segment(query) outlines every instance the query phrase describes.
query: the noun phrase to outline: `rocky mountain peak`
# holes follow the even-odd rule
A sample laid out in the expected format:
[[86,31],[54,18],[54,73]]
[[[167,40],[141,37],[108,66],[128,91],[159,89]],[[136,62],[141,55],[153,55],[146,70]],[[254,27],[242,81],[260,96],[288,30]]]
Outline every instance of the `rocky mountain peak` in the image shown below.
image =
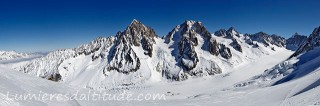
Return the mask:
[[230,27],[227,31],[227,35],[228,37],[232,37],[235,36],[240,37],[240,33],[233,27]]
[[307,39],[307,36],[301,35],[296,32],[296,33],[292,35],[293,36],[287,39],[286,40],[286,48],[290,50],[296,51]]
[[136,19],[133,19],[131,23],[131,24],[142,23]]
[[227,31],[225,29],[221,29],[217,31],[213,34],[216,36],[222,37],[226,37],[227,36],[226,33]]
[[227,30],[236,30],[235,27],[231,27]]
[[183,31],[182,32],[186,33],[190,33],[190,31],[193,32],[197,33],[203,37],[207,37],[211,36],[211,35],[203,25],[202,22],[199,21],[187,20],[182,24],[179,26],[181,26]]
[[190,20],[184,20],[186,21],[182,24],[185,25],[187,25],[190,29],[196,22],[197,21]]
[[[305,36],[298,33],[298,32],[295,32],[290,38],[301,37],[301,36]],[[288,39],[289,39],[289,38]]]
[[297,50],[291,57],[297,56],[298,55],[304,52],[310,51],[311,50],[315,48],[315,47],[319,47],[320,45],[320,26],[316,28],[315,28],[312,33],[307,39]]
[[234,33],[238,33],[238,32],[234,27],[230,27],[227,31],[228,32]]
[[[181,73],[186,74],[193,76],[202,75],[203,73],[207,73],[210,75],[216,74],[217,73],[221,73],[221,68],[218,67],[215,62],[211,61],[206,61],[202,60],[202,63],[208,63],[210,67],[197,68],[198,66],[201,67],[199,63],[203,57],[200,57],[199,52],[195,51],[197,47],[201,47],[201,49],[209,52],[213,55],[217,56],[220,55],[224,58],[228,58],[227,59],[231,58],[230,49],[224,45],[217,42],[215,38],[213,38],[211,34],[202,23],[203,22],[188,20],[186,21],[185,21],[181,24],[175,27],[172,31],[167,34],[169,35],[164,36],[165,42],[166,43],[170,45],[169,47],[174,49],[173,50],[171,54],[174,56],[176,62],[177,62],[178,67],[182,69]],[[170,75],[169,78],[171,78]],[[201,43],[199,42],[202,41]]]
[[240,34],[234,27],[230,27],[228,30],[222,29],[219,30],[214,33],[216,37],[217,36],[231,39],[235,36],[240,37]]
[[[168,35],[164,37],[166,43],[168,43],[173,42],[172,47],[175,49],[173,53],[177,53],[175,55],[176,60],[182,68],[188,72],[196,67],[199,61],[199,56],[195,49],[196,46],[201,46],[201,49],[205,50],[216,56],[220,55],[224,58],[228,59],[232,57],[230,50],[230,49],[223,44],[217,42],[215,38],[213,38],[211,34],[204,26],[201,22],[195,21],[185,21],[185,22],[180,25],[179,25],[172,30]],[[198,45],[200,40],[198,39],[202,39],[203,43],[202,45]],[[212,69],[208,71],[214,71]]]
[[13,59],[17,58],[26,57],[32,54],[24,53],[18,53],[15,51],[0,51],[0,60],[4,60]]
[[140,29],[144,29],[147,27],[139,21],[135,19],[133,19],[133,20],[127,28],[128,29],[132,29],[133,28],[137,30]]
[[128,74],[132,72],[136,72],[140,67],[140,60],[136,53],[132,48],[132,46],[141,46],[144,51],[144,54],[152,58],[153,44],[155,44],[155,39],[157,36],[154,30],[138,21],[138,20],[134,19],[128,27],[122,32],[118,32],[116,36],[117,40],[114,42],[116,42],[112,48],[112,53],[111,51],[109,62],[109,66],[106,70],[115,70],[121,73]]
[[157,36],[154,30],[155,29],[149,28],[151,27],[146,26],[139,21],[135,19],[134,19],[128,27],[122,32],[118,32],[116,36],[119,42],[120,41],[124,41],[129,43],[129,45],[140,46],[140,44],[145,51],[145,54],[150,56],[150,57],[152,56],[153,44],[155,44],[155,39]]
[[320,26],[316,28],[315,28],[312,33],[311,36],[313,38],[318,38],[320,35]]
[[166,43],[168,43],[172,40],[174,41],[186,38],[192,41],[194,45],[196,45],[198,44],[197,40],[197,36],[199,35],[205,39],[210,39],[211,37],[211,33],[203,26],[202,22],[189,20],[186,20],[185,22],[180,25],[176,26],[169,34],[164,37],[166,41]]
[[270,44],[275,45],[279,47],[284,47],[285,45],[285,38],[282,37],[274,34],[270,35],[264,32],[260,32],[250,35],[250,38],[254,41],[256,41],[264,44],[266,47],[272,45]]
[[262,31],[259,32],[255,34],[265,35],[269,35],[268,34]]
[[[232,41],[232,43],[228,44],[231,46],[236,50],[240,52],[242,52],[242,48],[240,44],[239,45],[239,41],[237,41],[236,37],[240,37],[240,33],[237,31],[236,30],[234,27],[230,27],[228,30],[222,29],[219,30],[215,32],[215,36],[223,37],[229,39],[233,40]],[[230,56],[226,55],[227,56],[222,56],[226,58],[231,58],[231,54]],[[228,48],[225,50],[224,51],[228,52],[231,50],[227,50],[230,48]],[[221,46],[222,48],[225,46]],[[227,54],[229,53],[225,53],[223,54]],[[216,54],[215,52],[214,54]]]

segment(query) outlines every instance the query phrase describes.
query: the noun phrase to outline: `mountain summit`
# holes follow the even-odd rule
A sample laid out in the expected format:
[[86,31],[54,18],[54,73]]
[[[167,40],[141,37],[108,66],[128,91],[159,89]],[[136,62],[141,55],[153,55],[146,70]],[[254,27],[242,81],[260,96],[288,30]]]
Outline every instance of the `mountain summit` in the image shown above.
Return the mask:
[[315,48],[320,46],[320,26],[316,28],[315,28],[308,38],[307,39],[296,51],[292,56],[293,58],[293,56],[297,56],[302,53],[312,50]]
[[286,40],[286,48],[290,50],[296,51],[303,43],[304,45],[304,41],[305,43],[307,39],[307,36],[301,35],[297,33],[293,34],[295,35],[291,35],[293,36],[287,39]]
[[145,54],[149,55],[151,58],[152,54],[152,49],[153,49],[152,45],[155,44],[155,39],[157,36],[155,32],[152,28],[146,26],[137,20],[135,18],[128,27],[122,32],[118,32],[117,36],[116,34],[117,39],[120,39],[120,41],[126,41],[131,45],[138,46],[142,45],[143,49],[145,50]]

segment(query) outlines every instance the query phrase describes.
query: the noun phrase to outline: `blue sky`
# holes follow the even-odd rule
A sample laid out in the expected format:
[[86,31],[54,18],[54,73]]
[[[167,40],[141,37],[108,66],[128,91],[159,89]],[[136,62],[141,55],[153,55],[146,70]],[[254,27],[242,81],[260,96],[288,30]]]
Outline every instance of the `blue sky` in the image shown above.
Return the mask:
[[137,19],[146,25],[154,28],[159,36],[164,36],[176,26],[186,20],[193,20],[202,21],[209,31],[213,32],[219,29],[224,28],[235,27],[239,32],[246,33],[254,33],[262,31],[272,34],[278,34],[285,37],[289,37],[296,32],[307,35],[309,35],[315,27],[320,26],[320,0],[135,0],[116,0],[112,1],[102,0],[89,0],[85,1],[77,0],[1,0],[0,5],[0,50],[13,50],[25,52],[48,51],[65,48],[72,48],[89,42],[97,37],[115,35],[117,31],[122,31],[133,19]]

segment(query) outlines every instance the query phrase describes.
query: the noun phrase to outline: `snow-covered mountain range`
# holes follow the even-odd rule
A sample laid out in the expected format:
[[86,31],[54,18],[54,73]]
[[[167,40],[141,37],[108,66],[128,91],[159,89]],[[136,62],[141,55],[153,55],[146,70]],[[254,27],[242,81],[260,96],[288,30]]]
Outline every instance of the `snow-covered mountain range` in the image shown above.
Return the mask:
[[285,49],[285,39],[276,35],[271,35],[261,32],[251,35],[239,33],[236,29],[232,27],[227,30],[222,29],[212,34],[209,32],[201,22],[188,20],[177,26],[167,35],[160,38],[153,29],[134,19],[129,26],[123,31],[114,36],[108,37],[100,37],[88,44],[82,45],[77,48],[60,50],[52,52],[42,58],[38,58],[19,66],[20,65],[11,68],[39,77],[55,81],[60,81],[84,87],[98,89],[111,85],[132,85],[149,81],[175,80],[176,81],[185,80],[191,77],[198,77],[226,73],[233,68],[254,60],[264,55],[272,54]]
[[24,58],[28,56],[30,56],[30,54],[24,53],[18,53],[14,51],[0,51],[0,60],[8,60],[18,58]]

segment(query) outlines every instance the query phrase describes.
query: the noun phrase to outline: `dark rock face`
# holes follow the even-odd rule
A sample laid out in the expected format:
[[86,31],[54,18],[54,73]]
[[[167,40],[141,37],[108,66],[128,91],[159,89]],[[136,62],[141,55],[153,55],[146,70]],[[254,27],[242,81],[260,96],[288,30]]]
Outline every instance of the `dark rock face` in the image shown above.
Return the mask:
[[219,47],[220,48],[219,51],[220,55],[224,58],[226,59],[230,59],[232,56],[230,49],[223,44],[220,44]]
[[291,57],[290,55],[290,58],[293,57],[297,56],[302,53],[312,50],[316,47],[319,47],[320,45],[320,26],[316,28],[315,28],[311,35],[307,38],[307,39],[296,51]]
[[155,41],[150,41],[152,39],[149,39],[145,37],[143,37],[141,41],[142,43],[142,48],[147,51],[143,54],[150,56],[148,57],[152,57],[153,45],[153,43],[151,43]]
[[218,56],[219,54],[219,45],[217,41],[215,39],[211,38],[210,40],[209,47],[209,52],[213,55]]
[[244,34],[245,40],[246,43],[250,45],[254,45],[253,41],[251,39],[249,34]]
[[226,34],[228,38],[232,38],[235,37],[233,36],[240,37],[240,33],[237,31],[236,30],[234,27],[230,27],[227,31]]
[[209,46],[209,52],[213,55],[218,56],[220,53],[221,57],[222,57],[226,59],[230,59],[232,56],[230,49],[230,48],[227,47],[223,44],[218,43],[215,39],[212,38],[210,41]]
[[135,46],[141,46],[145,50],[144,54],[149,56],[152,57],[153,45],[154,43],[155,45],[155,37],[157,37],[154,30],[144,25],[140,22],[136,20],[133,20],[131,24],[127,27],[125,31],[121,32],[118,32],[116,36],[116,40],[114,45],[111,49],[110,51],[109,66],[106,70],[116,70],[121,73],[128,74],[131,72],[135,72],[139,69],[141,64],[139,59],[136,54],[131,47],[132,45]]
[[258,48],[260,46],[256,43],[254,43],[253,46],[254,48]]
[[271,41],[270,40],[271,44],[273,44],[279,47],[285,47],[285,38],[282,37],[274,34],[272,35],[271,36],[272,40]]
[[191,40],[186,39],[188,38],[182,38],[184,39],[180,42],[178,48],[179,46],[179,52],[180,56],[181,60],[180,58],[182,64],[186,70],[190,70],[196,67],[197,64],[199,60],[196,52],[194,46],[195,45],[193,41]]
[[199,34],[204,38],[206,39],[204,40],[207,40],[211,38],[211,33],[205,28],[201,22],[196,22],[196,24],[195,22],[193,26],[195,27],[195,32]]
[[46,79],[53,81],[57,82],[57,81],[61,80],[61,75],[57,73],[58,74],[52,74]]
[[157,37],[154,30],[151,28],[144,25],[140,22],[134,19],[131,24],[127,27],[125,31],[120,34],[119,36],[125,36],[128,41],[131,44],[135,46],[139,46],[142,45],[142,48],[146,51],[145,54],[150,56],[150,57],[152,56],[153,44],[155,44],[155,39],[153,38]]
[[[233,40],[232,41],[232,43],[228,44],[231,46],[236,50],[240,52],[242,52],[242,48],[240,44],[239,43],[236,38],[239,38],[240,37],[240,33],[237,31],[236,30],[234,27],[230,27],[228,30],[222,29],[219,30],[215,32],[215,36],[223,37],[229,39]],[[251,40],[249,37],[248,41],[250,44],[249,40]],[[252,41],[251,42],[252,44]]]
[[[174,42],[171,47],[171,48],[175,48],[174,49],[172,53],[175,57],[178,65],[183,68],[184,72],[180,73],[179,77],[177,76],[167,76],[168,78],[181,79],[179,80],[186,78],[186,72],[188,75],[195,76],[201,76],[201,74],[206,73],[210,75],[216,74],[217,73],[221,73],[221,69],[213,63],[212,64],[212,68],[204,70],[205,69],[195,69],[195,67],[200,64],[198,64],[200,60],[198,55],[195,49],[196,46],[201,46],[201,49],[209,51],[211,54],[215,55],[219,55],[220,51],[219,50],[219,45],[216,40],[215,40],[207,29],[203,26],[201,22],[189,21],[185,21],[183,24],[179,25],[172,30],[169,34],[162,38],[166,39],[165,40],[165,43],[169,44],[170,42]],[[199,45],[199,38],[203,39],[203,45]]]
[[236,30],[234,27],[230,27],[228,30],[222,29],[219,30],[214,33],[215,36],[217,36],[231,39],[236,36],[236,37],[240,37],[240,33],[237,31]]
[[[210,67],[202,69],[205,71],[208,72],[209,75],[213,75],[222,73],[222,69],[216,64],[213,62],[211,60],[209,64],[211,64]],[[197,74],[196,72],[195,74]]]
[[236,50],[240,52],[242,52],[242,50],[241,46],[236,39],[232,39],[232,43],[230,43],[230,47],[231,46]]
[[108,70],[115,70],[121,73],[128,74],[131,72],[136,72],[140,67],[140,60],[130,46],[130,44],[124,36],[118,36],[120,37],[112,49],[113,49],[111,52],[111,59],[109,59],[109,65]]
[[285,45],[285,38],[282,37],[274,34],[273,35],[269,35],[263,32],[258,32],[258,33],[250,35],[250,38],[254,41],[256,41],[262,43],[267,47],[267,46],[271,46],[269,45],[271,44],[275,45],[279,47],[284,47]]
[[222,37],[226,37],[227,36],[226,32],[227,33],[225,29],[221,29],[217,31],[213,34],[216,36]]
[[[200,23],[197,22],[197,24],[193,22],[189,21],[186,21],[186,22],[181,25],[180,25],[182,29],[180,33],[182,35],[174,35],[177,36],[181,36],[181,38],[179,42],[178,43],[179,54],[178,55],[178,61],[180,61],[182,65],[187,71],[191,70],[196,67],[196,66],[199,61],[197,54],[194,47],[198,45],[198,40],[196,36],[196,35],[200,33],[195,31],[204,31],[203,27],[200,27]],[[190,28],[193,27],[197,30],[192,29]],[[205,32],[199,32],[205,34],[207,33]]]
[[307,36],[300,35],[297,33],[296,32],[293,36],[287,39],[286,40],[286,48],[290,50],[296,51],[305,41],[306,43],[307,37]]

